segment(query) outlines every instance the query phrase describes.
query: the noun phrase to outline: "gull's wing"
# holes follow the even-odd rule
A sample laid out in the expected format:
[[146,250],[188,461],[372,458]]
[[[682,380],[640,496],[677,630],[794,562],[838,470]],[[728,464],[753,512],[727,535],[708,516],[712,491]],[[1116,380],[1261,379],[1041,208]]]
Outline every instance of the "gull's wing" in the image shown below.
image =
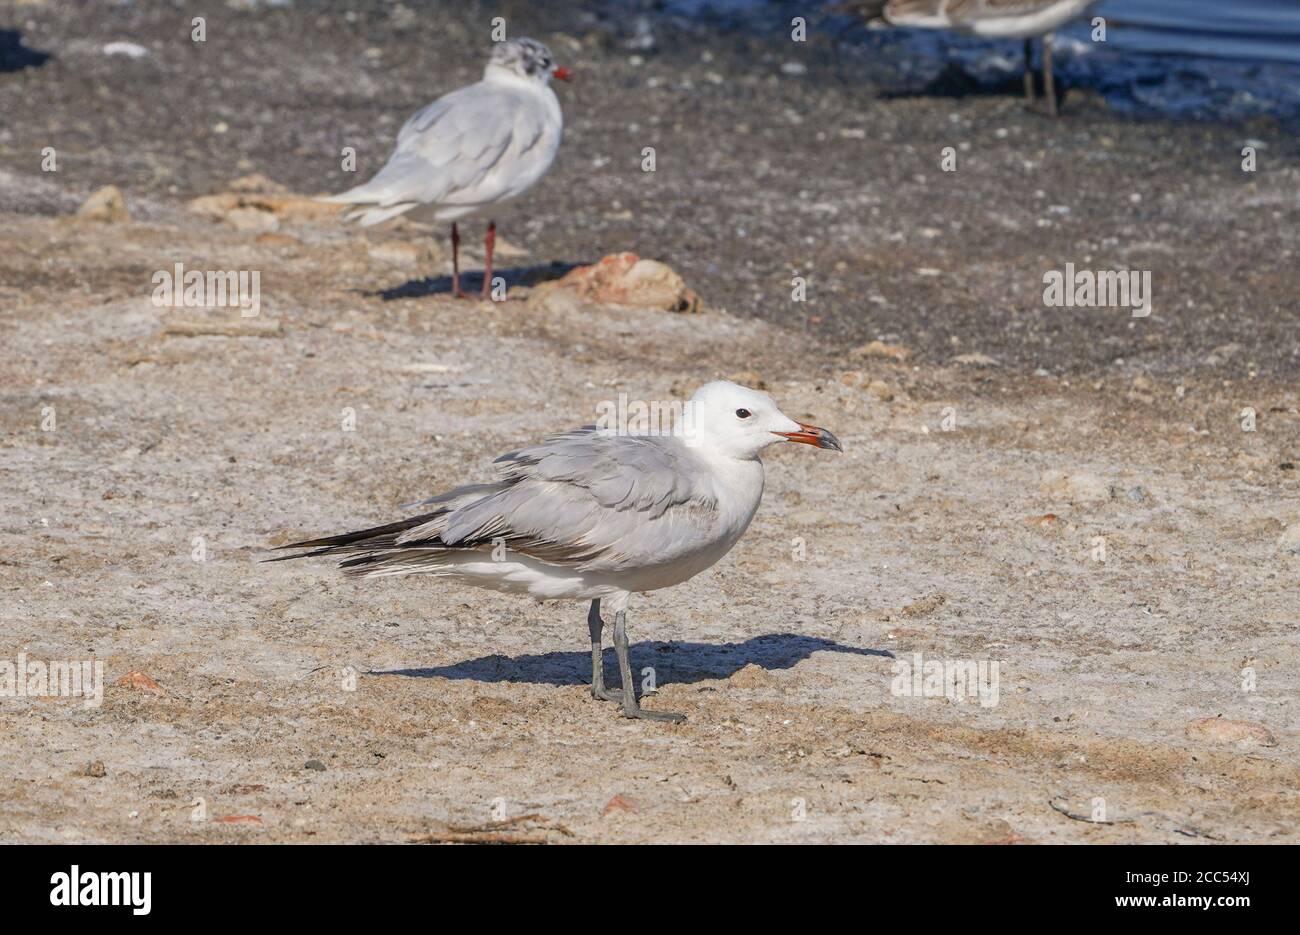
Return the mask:
[[446,95],[413,115],[401,129],[394,153],[376,175],[365,184],[323,200],[355,206],[348,219],[359,217],[366,226],[422,204],[474,206],[514,196],[537,180],[549,165],[558,144],[559,129],[534,95],[502,84],[481,82]]
[[489,550],[496,544],[547,563],[587,572],[609,572],[667,564],[714,545],[719,535],[716,494],[711,477],[690,449],[675,438],[612,436],[587,427],[497,458],[503,477],[498,483],[461,488],[419,504],[436,510],[389,526],[286,546],[318,549],[310,554],[364,553],[343,563],[354,574],[383,574],[385,566],[399,566],[405,571],[452,564],[468,550]]

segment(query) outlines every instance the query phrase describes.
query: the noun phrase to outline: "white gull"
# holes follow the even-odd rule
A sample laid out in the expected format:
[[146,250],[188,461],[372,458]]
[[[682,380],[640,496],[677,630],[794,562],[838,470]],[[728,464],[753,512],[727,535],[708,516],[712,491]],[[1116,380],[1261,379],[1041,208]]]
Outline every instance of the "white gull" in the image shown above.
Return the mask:
[[[689,402],[688,418],[670,434],[624,434],[621,427],[586,426],[496,458],[501,477],[493,482],[463,486],[413,505],[428,508],[419,515],[372,528],[294,543],[282,548],[311,550],[287,557],[338,556],[347,574],[363,577],[434,575],[474,586],[528,595],[538,600],[571,599],[591,601],[588,617],[593,669],[591,690],[594,697],[620,702],[625,716],[680,721],[683,716],[641,709],[631,679],[625,617],[631,594],[678,585],[718,562],[744,534],[760,503],[765,477],[759,454],[774,443],[790,441],[841,451],[839,442],[828,430],[789,419],[767,394],[721,380],[702,385]],[[615,616],[613,641],[620,668],[622,691],[604,688],[601,601],[607,601]]]

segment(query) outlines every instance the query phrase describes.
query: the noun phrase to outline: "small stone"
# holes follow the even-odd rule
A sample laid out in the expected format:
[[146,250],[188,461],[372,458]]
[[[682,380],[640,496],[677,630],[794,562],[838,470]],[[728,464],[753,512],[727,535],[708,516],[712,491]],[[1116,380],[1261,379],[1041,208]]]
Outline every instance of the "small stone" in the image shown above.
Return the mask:
[[1300,555],[1300,523],[1293,523],[1286,528],[1277,541],[1277,545],[1280,551],[1286,554]]
[[989,356],[978,352],[973,353],[963,354],[952,358],[953,363],[966,366],[985,367],[993,367],[1000,366],[1000,362]]
[[850,356],[857,358],[872,357],[886,358],[898,362],[904,362],[910,358],[911,352],[908,348],[898,345],[891,345],[879,340],[873,340],[867,344],[859,346],[850,352]]
[[607,816],[615,812],[624,812],[631,813],[637,810],[635,803],[629,799],[620,794],[615,794],[606,804],[602,810],[602,815]]
[[679,275],[668,266],[657,261],[642,259],[633,253],[610,254],[595,264],[575,268],[560,279],[537,286],[529,300],[550,308],[549,296],[565,291],[597,303],[689,313],[699,312],[701,305],[700,297],[687,287]]
[[291,235],[273,232],[260,234],[254,241],[257,245],[277,247],[285,247],[300,246],[302,242],[297,238]]
[[1096,475],[1084,472],[1070,472],[1053,470],[1045,472],[1040,476],[1040,492],[1050,497],[1081,502],[1109,500],[1110,496],[1110,485],[1103,479]]
[[115,41],[105,44],[102,48],[102,53],[109,56],[120,55],[133,59],[144,58],[150,54],[149,49],[137,43],[126,41]]
[[229,183],[230,190],[235,192],[256,193],[283,194],[287,192],[286,187],[272,180],[261,173],[254,173],[237,178]]
[[279,228],[279,219],[272,213],[254,208],[238,208],[231,211],[226,215],[225,220],[238,230],[244,231],[273,232]]
[[766,382],[758,372],[754,371],[739,371],[728,376],[727,379],[732,382],[750,388],[760,390],[765,390],[769,387]]
[[888,402],[894,400],[894,392],[883,380],[876,379],[871,381],[866,385],[866,390],[868,394],[884,402]]
[[307,770],[322,772],[326,771],[327,768],[323,762],[318,759],[311,759],[306,761],[303,768]]
[[423,262],[432,258],[429,246],[405,242],[392,241],[388,242],[369,244],[367,250],[369,258],[374,261],[400,267],[411,268],[417,267]]
[[90,195],[77,211],[76,217],[82,220],[104,223],[126,223],[132,220],[127,208],[123,194],[117,186],[109,185],[101,188]]
[[1277,741],[1273,734],[1264,725],[1253,722],[1234,720],[1218,717],[1207,717],[1194,720],[1185,727],[1184,734],[1188,739],[1217,744],[1230,744],[1246,747],[1276,747]]
[[942,607],[947,602],[947,596],[943,594],[936,594],[921,599],[906,606],[901,609],[902,615],[910,618],[914,618],[927,616]]
[[147,692],[160,695],[165,693],[163,687],[153,679],[141,671],[134,671],[118,679],[113,685],[117,686]]
[[729,677],[729,684],[734,687],[744,689],[756,689],[770,687],[776,683],[774,677],[766,670],[754,663],[749,663]]

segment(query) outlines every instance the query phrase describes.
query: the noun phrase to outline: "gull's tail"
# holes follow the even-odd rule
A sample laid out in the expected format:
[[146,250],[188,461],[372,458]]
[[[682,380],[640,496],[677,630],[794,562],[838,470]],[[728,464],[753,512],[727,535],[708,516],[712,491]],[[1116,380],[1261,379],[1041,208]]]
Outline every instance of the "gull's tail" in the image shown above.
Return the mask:
[[342,216],[345,222],[356,222],[364,228],[378,224],[404,213],[417,205],[415,201],[401,202],[394,204],[381,204],[374,194],[367,192],[369,183],[332,196],[315,199],[324,203],[346,205],[347,209]]
[[432,571],[453,564],[470,553],[492,545],[489,532],[472,535],[453,536],[453,543],[444,542],[442,536],[449,517],[459,507],[476,502],[510,485],[506,483],[467,485],[409,506],[435,507],[430,511],[391,523],[336,535],[305,540],[277,547],[277,550],[309,550],[298,554],[277,556],[262,561],[271,562],[310,557],[328,556],[343,559],[339,565],[348,575],[370,577]]

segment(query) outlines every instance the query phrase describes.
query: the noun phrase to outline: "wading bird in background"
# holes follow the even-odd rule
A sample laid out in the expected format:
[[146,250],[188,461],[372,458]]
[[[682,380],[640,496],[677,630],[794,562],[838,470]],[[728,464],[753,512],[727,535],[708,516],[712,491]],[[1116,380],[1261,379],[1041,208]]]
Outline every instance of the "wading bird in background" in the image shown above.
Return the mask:
[[1052,32],[1080,15],[1099,0],[889,0],[884,4],[882,15],[885,21],[897,26],[937,29],[950,29],[987,38],[1021,38],[1024,42],[1024,88],[1027,102],[1033,107],[1036,98],[1032,59],[1032,39],[1041,36],[1045,108],[1050,115],[1057,116],[1058,106],[1052,63]]
[[[367,227],[408,212],[415,218],[451,222],[452,294],[466,298],[459,285],[459,234],[457,220],[482,213],[523,193],[540,179],[554,162],[562,137],[563,121],[558,99],[549,85],[550,79],[569,80],[570,70],[556,66],[549,48],[533,39],[521,38],[496,44],[481,81],[447,94],[413,115],[400,130],[395,150],[377,174],[367,183],[321,201],[349,206],[343,217]],[[485,239],[485,259],[482,298],[490,298],[496,226],[490,219]]]
[[[677,585],[713,565],[737,543],[759,507],[765,473],[758,454],[774,443],[790,441],[841,452],[839,441],[828,430],[789,419],[766,394],[722,380],[702,385],[688,404],[688,416],[668,434],[631,434],[612,427],[587,426],[498,457],[499,481],[463,486],[413,505],[429,509],[407,519],[350,533],[308,540],[281,547],[311,551],[268,560],[337,555],[346,574],[367,578],[432,574],[466,585],[528,595],[537,600],[570,599],[591,601],[588,619],[592,658],[591,692],[594,698],[619,702],[625,717],[680,721],[683,715],[644,710],[637,700],[628,649],[626,612],[631,594]],[[613,642],[621,676],[621,690],[604,687],[601,600],[614,612]]]

